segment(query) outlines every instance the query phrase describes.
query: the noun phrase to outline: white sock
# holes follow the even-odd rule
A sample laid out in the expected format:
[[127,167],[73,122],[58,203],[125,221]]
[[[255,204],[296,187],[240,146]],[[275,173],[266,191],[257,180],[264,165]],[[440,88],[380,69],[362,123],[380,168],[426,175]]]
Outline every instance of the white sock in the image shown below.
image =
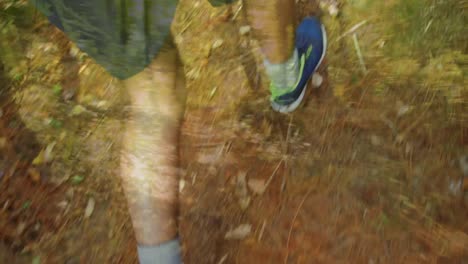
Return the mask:
[[139,263],[142,264],[182,264],[181,255],[180,243],[178,239],[175,239],[156,246],[144,246],[138,245],[137,249],[138,253]]
[[277,64],[270,63],[267,59],[264,60],[264,64],[267,74],[271,81],[277,88],[281,88],[288,89],[295,85],[299,76],[299,61],[298,52],[295,48],[292,55],[288,60],[283,63]]

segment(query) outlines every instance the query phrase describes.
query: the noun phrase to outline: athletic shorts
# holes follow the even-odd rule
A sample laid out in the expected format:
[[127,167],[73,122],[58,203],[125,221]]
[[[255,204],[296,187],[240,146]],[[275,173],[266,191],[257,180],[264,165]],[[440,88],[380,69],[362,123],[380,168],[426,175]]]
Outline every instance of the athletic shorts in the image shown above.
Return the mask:
[[174,0],[30,0],[40,11],[46,15],[51,22],[61,30],[81,49],[107,70],[110,74],[120,79],[126,79],[139,72],[150,64],[170,35],[170,28],[175,12],[178,1]]
[[[170,36],[170,27],[178,4],[178,0],[29,0],[41,12],[46,15],[49,20],[62,31],[81,49],[107,70],[110,74],[120,79],[126,79],[141,71],[148,66],[161,49]],[[232,2],[232,0],[210,0],[214,6]]]

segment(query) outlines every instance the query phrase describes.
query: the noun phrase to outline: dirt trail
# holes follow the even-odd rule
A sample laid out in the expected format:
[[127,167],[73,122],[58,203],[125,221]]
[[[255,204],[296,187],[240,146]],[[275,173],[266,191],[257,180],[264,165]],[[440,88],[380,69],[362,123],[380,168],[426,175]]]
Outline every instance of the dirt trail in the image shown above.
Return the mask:
[[[180,221],[185,263],[465,263],[468,259],[468,216],[467,181],[457,163],[466,152],[468,130],[463,105],[467,98],[466,88],[452,98],[459,100],[447,107],[445,92],[430,88],[444,82],[452,83],[453,90],[463,84],[463,56],[456,52],[443,54],[432,60],[408,56],[404,58],[387,55],[382,43],[397,47],[386,34],[389,29],[380,11],[398,6],[398,0],[364,9],[362,1],[338,4],[339,16],[333,17],[328,5],[337,1],[322,1],[323,14],[315,1],[299,1],[298,9],[301,15],[320,15],[327,28],[330,42],[328,55],[320,73],[327,79],[319,90],[311,89],[306,104],[293,115],[278,115],[269,109],[266,78],[262,73],[259,49],[250,32],[239,33],[246,23],[237,11],[241,9],[240,2],[229,8],[212,9],[207,2],[183,0],[178,15],[175,40],[180,48],[188,79],[188,99],[181,140],[181,216]],[[23,40],[30,43],[20,64],[27,68],[20,79],[6,81],[19,91],[13,94],[18,105],[14,106],[5,100],[1,103],[0,139],[5,139],[1,158],[0,227],[0,262],[17,263],[111,263],[136,263],[135,243],[118,174],[118,155],[126,102],[117,83],[49,26],[43,26]],[[363,74],[352,35],[343,35],[362,21],[368,21],[355,30],[368,72]],[[419,78],[438,65],[450,69],[450,73],[420,84]],[[239,227],[251,227],[250,232],[237,239],[225,239],[226,234]]]

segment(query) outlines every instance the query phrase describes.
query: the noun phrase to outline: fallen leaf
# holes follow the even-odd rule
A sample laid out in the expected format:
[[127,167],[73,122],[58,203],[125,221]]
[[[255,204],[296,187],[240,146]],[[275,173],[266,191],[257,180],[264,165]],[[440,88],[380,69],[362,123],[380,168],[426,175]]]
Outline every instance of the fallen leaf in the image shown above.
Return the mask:
[[53,159],[53,154],[52,152],[56,144],[55,140],[54,142],[50,143],[46,148],[43,153],[44,162],[46,162],[47,163],[52,161]]
[[400,117],[406,114],[411,110],[410,106],[406,105],[401,105],[398,110],[397,115],[399,117]]
[[80,175],[76,175],[72,177],[71,176],[71,180],[70,178],[72,184],[76,185],[79,184],[84,181],[84,177]]
[[26,228],[26,223],[22,222],[18,225],[16,232],[19,237],[22,233],[23,233]]
[[245,26],[241,26],[239,29],[239,31],[240,35],[244,35],[250,32],[251,31],[251,27],[247,25]]
[[225,239],[230,240],[241,240],[245,238],[251,233],[252,227],[250,224],[242,224],[236,228],[226,233],[225,238]]
[[32,167],[29,167],[27,171],[29,176],[32,181],[37,183],[38,182],[41,180],[41,176],[40,172],[36,169]]
[[70,49],[69,52],[70,56],[74,57],[74,58],[78,56],[80,52],[79,48],[73,45]]
[[179,186],[179,192],[181,193],[185,187],[186,182],[184,182],[186,181],[182,179],[181,181],[180,179]]
[[94,210],[95,206],[95,200],[93,198],[89,198],[85,211],[84,216],[85,218],[89,218],[92,214]]
[[339,11],[338,7],[336,6],[338,5],[332,4],[328,7],[328,11],[330,15],[330,16],[335,17],[338,15]]
[[59,202],[57,205],[60,209],[65,210],[68,206],[69,203],[68,202],[64,200],[64,201]]
[[63,89],[62,88],[59,84],[55,84],[57,85],[54,85],[52,89],[54,94],[58,96],[59,95],[60,95]]
[[224,42],[222,39],[218,39],[213,42],[212,47],[213,50],[218,48],[222,46]]
[[244,197],[239,199],[239,204],[242,210],[246,210],[249,206],[251,201],[251,198],[249,197]]
[[252,191],[253,192],[260,195],[264,193],[266,188],[265,181],[266,180],[260,179],[249,179],[248,184],[248,186]]
[[57,129],[62,128],[63,124],[62,122],[56,119],[52,119],[54,118],[50,119],[49,125],[52,127]]
[[70,113],[70,116],[77,116],[81,115],[81,114],[86,112],[87,110],[86,108],[80,105],[76,105],[75,108],[74,106]]
[[97,108],[103,110],[108,110],[109,108],[109,104],[106,100],[102,100],[100,101],[96,104],[96,106]]
[[45,159],[44,158],[44,150],[41,150],[37,156],[36,156],[32,162],[33,165],[39,165],[43,164]]

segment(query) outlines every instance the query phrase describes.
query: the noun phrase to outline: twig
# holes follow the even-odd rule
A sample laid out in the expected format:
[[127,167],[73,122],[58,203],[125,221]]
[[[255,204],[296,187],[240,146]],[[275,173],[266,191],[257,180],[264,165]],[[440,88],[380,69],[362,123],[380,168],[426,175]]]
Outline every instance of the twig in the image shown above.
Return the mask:
[[300,210],[309,194],[311,193],[312,189],[309,189],[309,190],[304,196],[296,211],[296,212],[292,220],[288,235],[288,237],[286,247],[287,252],[285,257],[284,262],[286,264],[289,256],[289,246],[292,233],[292,230],[296,219],[298,215]]
[[227,260],[228,254],[227,254],[223,256],[218,263],[218,264],[222,264]]
[[346,36],[351,34],[355,32],[358,29],[364,25],[369,21],[367,20],[365,20],[361,22],[352,27],[348,31],[344,33],[340,36],[338,37],[336,41],[338,41]]
[[284,156],[286,156],[288,151],[289,140],[291,128],[293,119],[293,115],[290,116],[290,121],[289,121],[287,133],[286,138],[284,152]]
[[264,188],[264,192],[267,189],[277,172],[281,164],[284,160],[284,158],[282,158],[279,162],[275,169],[265,184]]
[[429,29],[431,26],[433,22],[433,19],[431,19],[425,28],[423,34],[426,34]]
[[354,47],[355,47],[359,60],[361,66],[364,74],[365,76],[367,73],[367,69],[365,65],[364,61],[359,44],[356,33],[354,33],[353,36]]
[[260,242],[263,236],[266,225],[266,220],[264,220],[261,228],[260,231],[258,238],[258,242]]
[[235,21],[243,7],[243,1],[241,0],[239,6],[239,7],[234,14],[231,20],[231,21]]

